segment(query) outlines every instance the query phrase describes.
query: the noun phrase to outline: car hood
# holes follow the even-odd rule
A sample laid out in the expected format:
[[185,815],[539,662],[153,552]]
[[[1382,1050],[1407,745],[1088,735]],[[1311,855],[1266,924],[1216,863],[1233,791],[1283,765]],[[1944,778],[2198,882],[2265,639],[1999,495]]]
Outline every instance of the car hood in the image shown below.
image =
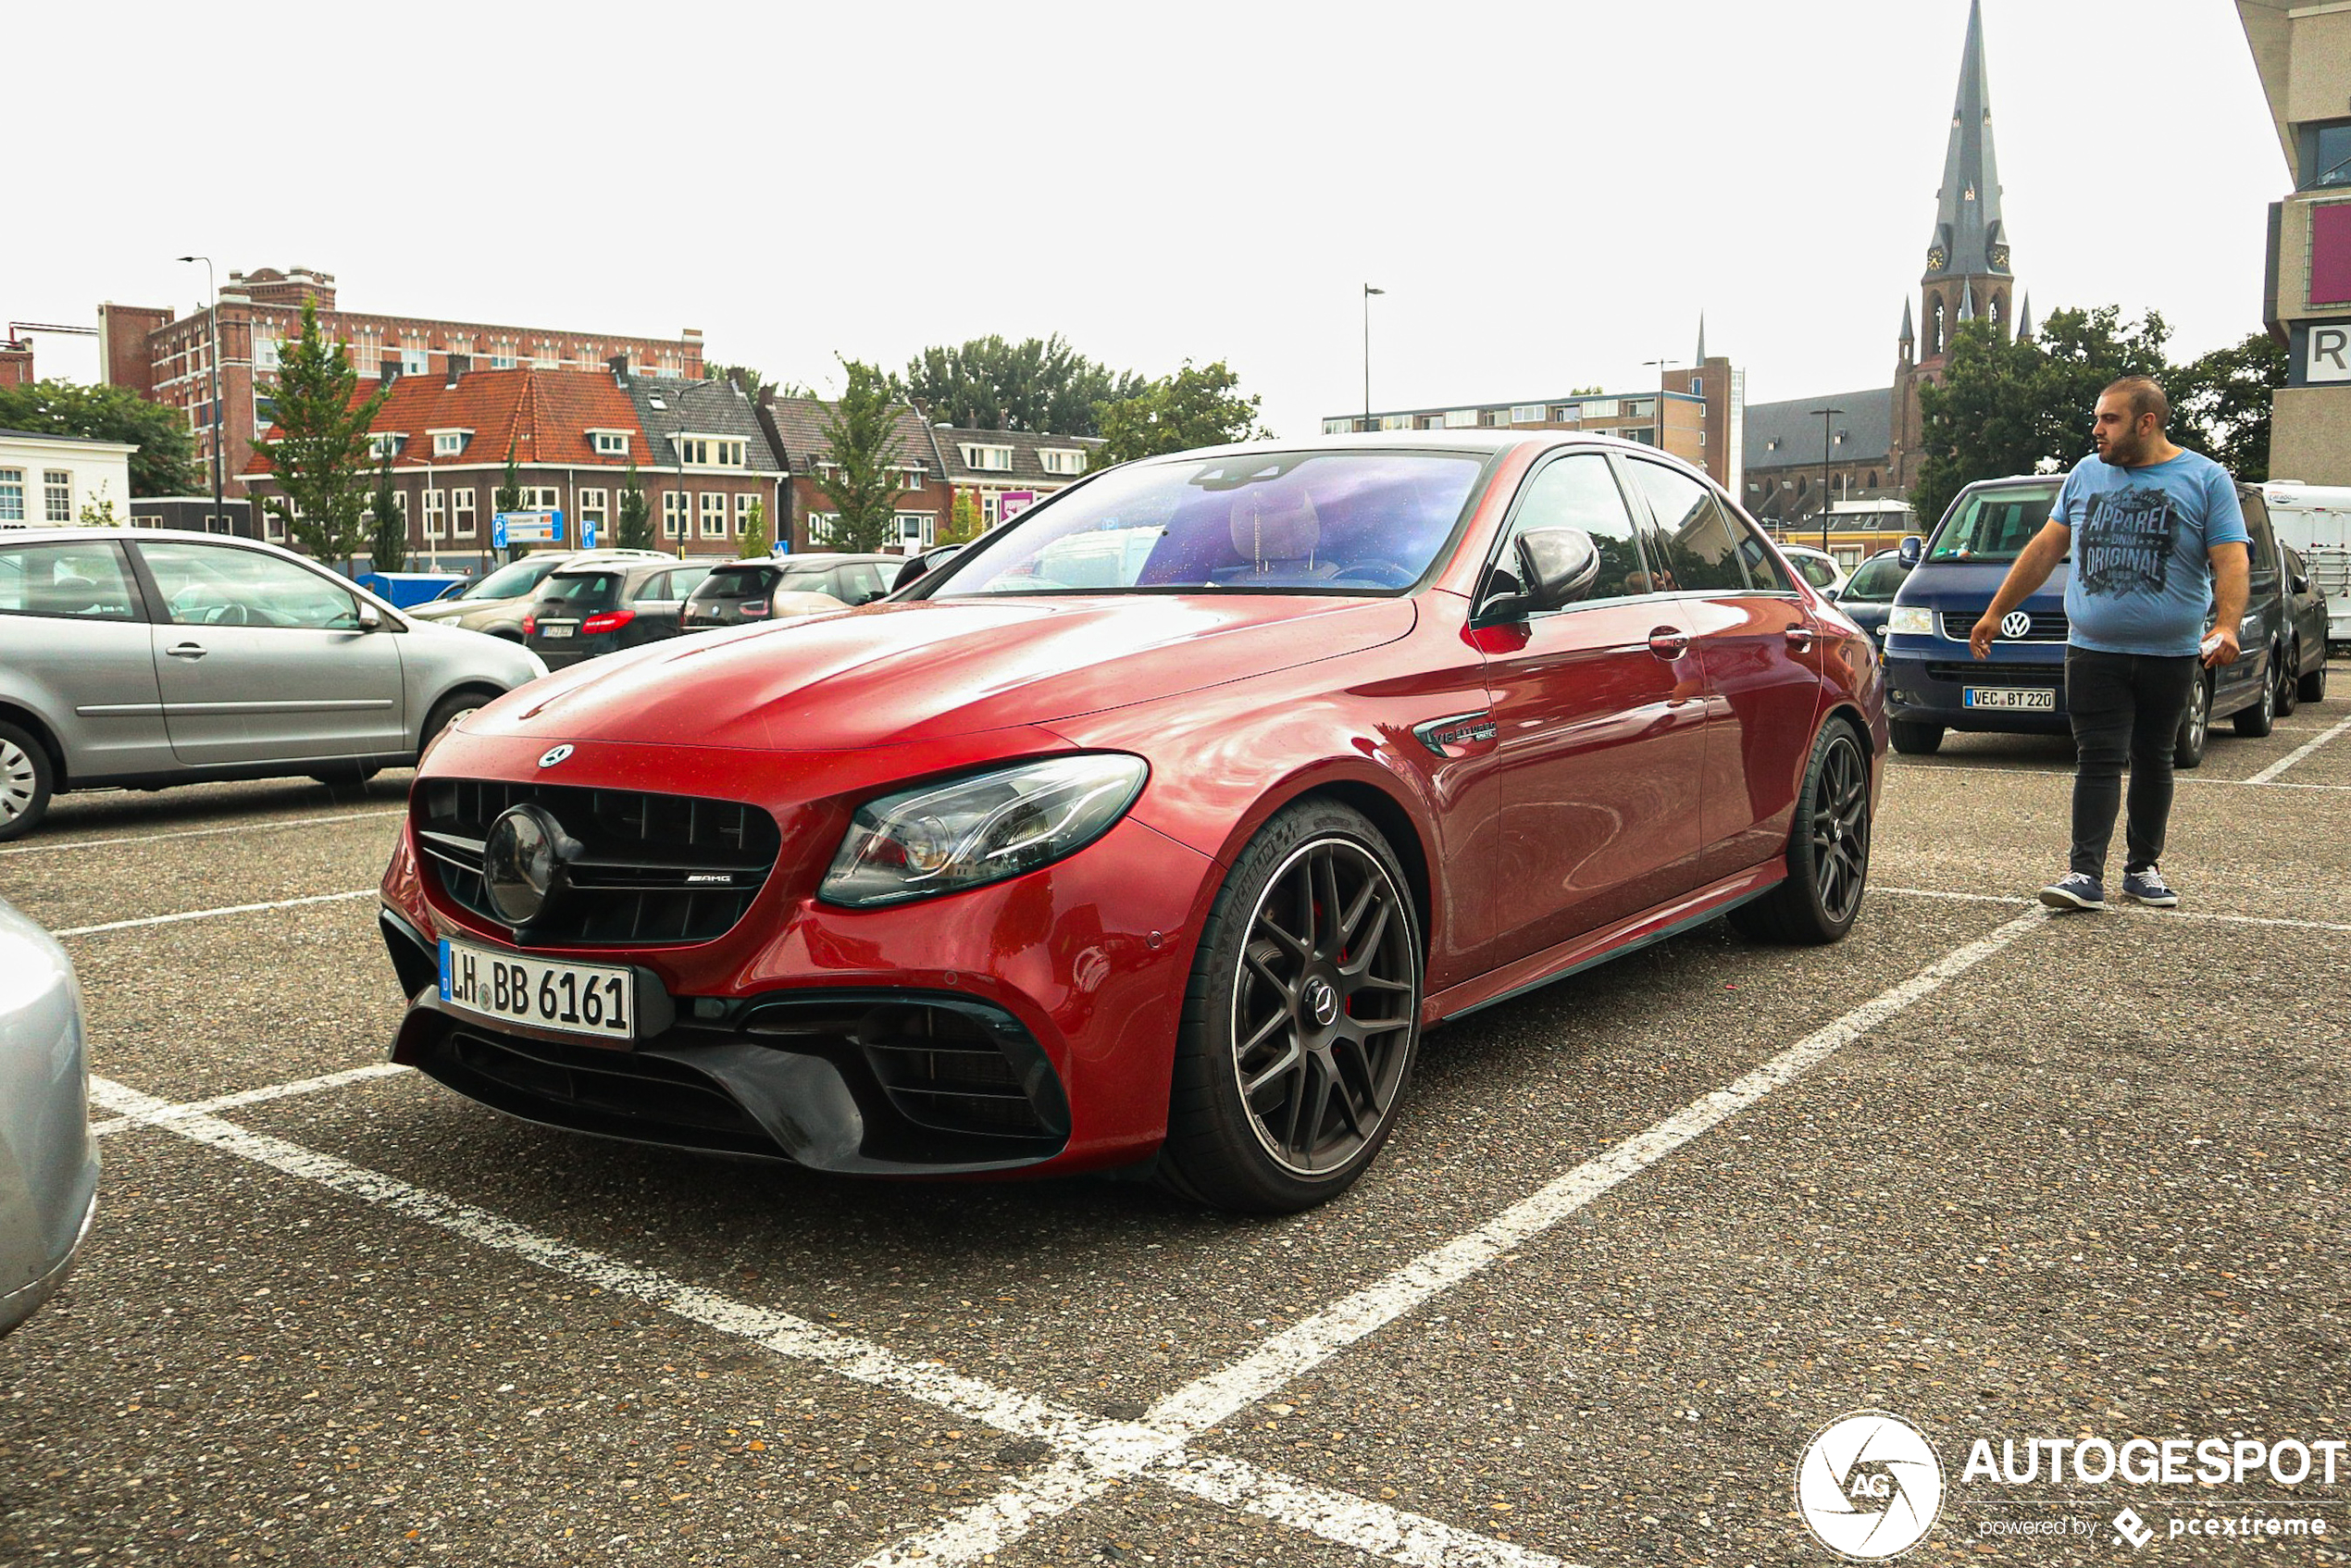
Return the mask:
[[492,613],[527,605],[528,599],[478,600],[450,599],[431,602],[412,607],[405,612],[413,618],[433,622],[444,622],[477,614]]
[[[1898,588],[1893,604],[1903,606],[1922,605],[1938,610],[1979,609],[1989,604],[2013,563],[2000,561],[1981,563],[1964,562],[1923,563],[1912,570]],[[2070,573],[2070,563],[2060,563],[2043,585],[2025,603],[2034,609],[2047,611],[2062,607]]]
[[839,615],[692,636],[581,666],[483,710],[466,725],[474,733],[780,750],[833,750],[926,740],[1093,713],[1369,649],[1405,636],[1417,617],[1412,601],[1261,595],[1220,597],[1137,595],[1107,599],[967,599],[875,605]]

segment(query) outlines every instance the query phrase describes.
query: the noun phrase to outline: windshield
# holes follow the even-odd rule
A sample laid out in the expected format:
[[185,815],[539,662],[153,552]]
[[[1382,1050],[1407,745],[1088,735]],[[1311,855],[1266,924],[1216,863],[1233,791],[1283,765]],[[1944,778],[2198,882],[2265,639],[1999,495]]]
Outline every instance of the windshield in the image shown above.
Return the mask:
[[2060,484],[2054,479],[2045,486],[1989,489],[1967,493],[1937,529],[1926,557],[1934,561],[2004,563],[2013,561],[2050,518]]
[[1907,574],[1897,556],[1888,554],[1873,558],[1858,568],[1846,585],[1840,596],[1840,603],[1890,603]]
[[1484,467],[1474,454],[1418,452],[1252,452],[1215,458],[1142,465],[1113,470],[1057,498],[970,548],[933,590],[934,596],[1011,593],[1087,593],[1213,589],[1254,592],[1393,593],[1419,580],[1453,531]]
[[538,559],[527,558],[503,566],[464,591],[459,597],[470,600],[492,600],[520,597],[538,586],[554,568],[561,557],[550,556]]

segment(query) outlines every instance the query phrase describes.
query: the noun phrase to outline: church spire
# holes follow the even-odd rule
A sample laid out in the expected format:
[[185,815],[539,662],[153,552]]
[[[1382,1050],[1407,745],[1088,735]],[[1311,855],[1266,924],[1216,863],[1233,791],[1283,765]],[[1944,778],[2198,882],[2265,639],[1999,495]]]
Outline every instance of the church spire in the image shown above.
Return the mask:
[[2029,291],[2022,295],[2017,320],[2016,336],[2020,341],[2028,338],[2033,334]]
[[2009,255],[2000,216],[2000,192],[1995,154],[1980,0],[1971,0],[1970,14],[1938,205],[1937,221],[1928,254],[1926,278],[2008,275]]
[[1694,365],[1702,368],[1706,362],[1707,356],[1704,313],[1701,311],[1698,326],[1697,350]]
[[1906,299],[1904,304],[1901,328],[1897,342],[1906,347],[1915,342],[1912,310],[1909,302]]

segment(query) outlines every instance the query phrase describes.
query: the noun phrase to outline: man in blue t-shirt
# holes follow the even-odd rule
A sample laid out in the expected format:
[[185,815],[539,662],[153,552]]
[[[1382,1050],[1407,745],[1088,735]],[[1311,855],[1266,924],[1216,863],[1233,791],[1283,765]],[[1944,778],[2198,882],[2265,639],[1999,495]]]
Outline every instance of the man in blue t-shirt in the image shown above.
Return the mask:
[[[2058,910],[2103,910],[2105,864],[2121,793],[2121,776],[2127,756],[2130,767],[2123,895],[2149,905],[2173,907],[2180,900],[2158,869],[2172,799],[2174,741],[2202,666],[2226,666],[2239,657],[2237,631],[2248,595],[2249,538],[2230,475],[2217,464],[2166,439],[2169,402],[2155,380],[2132,375],[2110,383],[2096,402],[2094,434],[2097,452],[2070,471],[2046,526],[2022,551],[1969,639],[1974,657],[1984,658],[2004,616],[2020,605],[2070,554],[2072,565],[2065,599],[2070,628],[2065,672],[2066,701],[2078,751],[2070,872],[2040,893],[2041,902]],[[2214,630],[2205,637],[2208,611],[2215,616]]]

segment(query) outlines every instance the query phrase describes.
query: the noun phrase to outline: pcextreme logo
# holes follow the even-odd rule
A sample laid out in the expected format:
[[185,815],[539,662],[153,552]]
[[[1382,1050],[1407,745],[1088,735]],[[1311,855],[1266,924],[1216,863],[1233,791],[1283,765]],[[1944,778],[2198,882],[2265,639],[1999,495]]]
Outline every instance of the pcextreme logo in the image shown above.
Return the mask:
[[1926,1536],[1939,1515],[1945,1487],[1941,1463],[1923,1433],[1902,1418],[1881,1410],[1862,1410],[1836,1419],[1815,1433],[1801,1456],[1796,1480],[1796,1503],[1812,1534],[1825,1547],[1848,1560],[1869,1562],[1893,1558],[1909,1549]]

